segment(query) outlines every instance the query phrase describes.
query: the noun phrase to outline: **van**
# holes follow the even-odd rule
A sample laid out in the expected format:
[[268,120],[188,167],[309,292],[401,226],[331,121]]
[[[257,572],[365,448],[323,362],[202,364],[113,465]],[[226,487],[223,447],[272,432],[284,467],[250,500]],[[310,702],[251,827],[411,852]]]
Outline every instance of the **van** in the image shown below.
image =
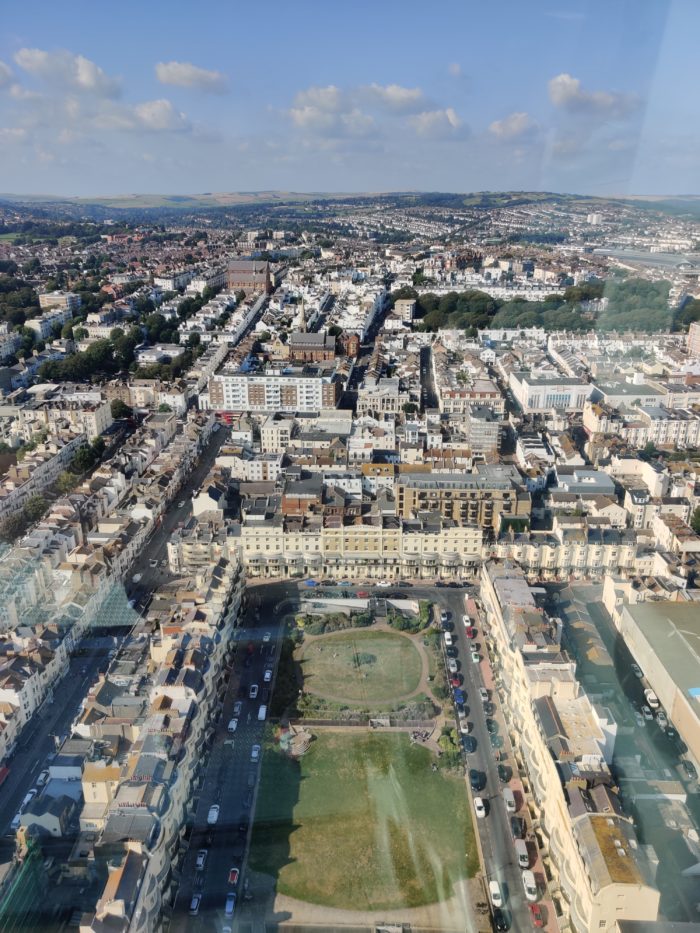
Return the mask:
[[520,838],[514,841],[514,847],[518,862],[519,867],[524,870],[529,869],[530,860],[526,842]]
[[453,645],[453,638],[451,634],[452,633],[446,632],[443,637],[444,639],[444,643],[446,647],[452,647]]
[[505,803],[506,809],[509,814],[516,813],[516,804],[515,797],[513,791],[509,787],[505,787],[502,791],[502,796]]
[[259,707],[258,714],[258,720],[263,722],[266,718],[267,712],[267,706],[264,704]]
[[533,902],[537,901],[538,897],[538,892],[534,874],[531,870],[525,870],[522,874],[522,879],[525,895],[528,901]]

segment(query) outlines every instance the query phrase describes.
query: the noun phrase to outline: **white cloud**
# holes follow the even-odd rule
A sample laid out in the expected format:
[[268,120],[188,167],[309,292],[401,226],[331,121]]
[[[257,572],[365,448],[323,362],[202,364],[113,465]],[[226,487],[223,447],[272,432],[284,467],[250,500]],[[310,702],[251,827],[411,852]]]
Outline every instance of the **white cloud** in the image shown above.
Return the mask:
[[14,144],[22,142],[26,137],[26,129],[17,127],[5,128],[0,127],[0,144]]
[[329,113],[337,113],[350,109],[351,105],[345,94],[337,86],[329,85],[325,87],[313,86],[301,91],[296,95],[294,103],[297,109],[304,110],[309,108]]
[[566,73],[562,73],[550,80],[548,86],[550,99],[554,106],[571,113],[588,114],[616,118],[627,116],[639,106],[639,100],[636,96],[609,91],[587,91],[583,89],[580,80]]
[[94,94],[99,97],[112,98],[119,96],[120,84],[118,80],[107,75],[98,65],[81,55],[77,55],[65,50],[50,52],[38,49],[22,48],[14,56],[16,64],[28,73],[47,82],[77,91]]
[[10,68],[4,61],[0,60],[0,89],[4,88],[10,85],[13,77],[12,72]]
[[220,72],[204,69],[187,62],[170,61],[166,63],[160,61],[155,67],[156,75],[159,81],[163,84],[196,89],[202,91],[214,93],[226,93],[228,83],[225,75]]
[[447,138],[465,134],[466,129],[452,107],[419,113],[411,117],[409,121],[418,135],[435,138]]
[[448,65],[448,71],[451,76],[457,78],[461,77],[462,73],[462,68],[459,63],[453,62]]
[[30,90],[17,83],[13,83],[9,89],[9,93],[12,98],[16,100],[20,100],[29,101],[27,100],[37,101],[42,99],[42,95],[38,92]]
[[158,99],[139,104],[134,107],[134,113],[138,125],[147,130],[156,132],[169,131],[180,131],[188,128],[188,122],[184,113],[176,111],[171,102],[165,99]]
[[519,139],[531,134],[537,129],[537,125],[526,112],[514,112],[503,119],[492,122],[489,127],[489,131],[500,140],[512,140]]
[[380,106],[396,113],[419,113],[425,111],[428,103],[423,92],[420,88],[407,88],[397,84],[383,85],[374,83],[362,89],[363,94]]
[[374,119],[369,115],[356,108],[344,113],[337,113],[322,109],[316,106],[308,105],[290,109],[289,114],[293,122],[299,129],[306,130],[318,136],[331,138],[336,137],[363,137],[372,134],[375,128]]

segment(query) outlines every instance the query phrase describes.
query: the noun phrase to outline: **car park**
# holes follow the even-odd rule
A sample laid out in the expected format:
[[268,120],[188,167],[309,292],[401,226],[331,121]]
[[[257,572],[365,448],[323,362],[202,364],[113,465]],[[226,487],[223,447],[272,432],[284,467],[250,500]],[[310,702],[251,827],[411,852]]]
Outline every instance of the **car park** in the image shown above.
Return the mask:
[[208,825],[215,825],[218,821],[220,812],[220,808],[218,804],[215,804],[210,807],[208,812],[207,821]]
[[206,863],[208,853],[208,849],[201,849],[197,852],[196,861],[196,869],[200,870],[204,868]]
[[474,798],[474,807],[477,818],[486,818],[486,809],[484,801],[481,797],[478,796]]
[[189,910],[189,915],[194,916],[198,915],[202,897],[202,894],[197,893],[192,896],[190,903]]

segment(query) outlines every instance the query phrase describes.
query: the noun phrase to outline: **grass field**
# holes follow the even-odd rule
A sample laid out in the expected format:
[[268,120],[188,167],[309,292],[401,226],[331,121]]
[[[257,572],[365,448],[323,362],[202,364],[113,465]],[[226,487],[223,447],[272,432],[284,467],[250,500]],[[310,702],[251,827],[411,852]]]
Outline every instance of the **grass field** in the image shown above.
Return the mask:
[[388,632],[376,632],[357,629],[319,637],[304,645],[300,653],[305,689],[325,697],[343,701],[369,703],[400,699],[416,690],[420,683],[421,663],[420,653],[408,637]]
[[476,873],[478,860],[463,778],[431,770],[432,754],[425,748],[411,745],[405,733],[355,734],[325,732],[318,737],[300,763],[287,758],[272,746],[265,749],[250,858],[252,869],[276,876],[277,892],[308,902],[338,908],[376,910],[421,906],[449,899],[455,882]]

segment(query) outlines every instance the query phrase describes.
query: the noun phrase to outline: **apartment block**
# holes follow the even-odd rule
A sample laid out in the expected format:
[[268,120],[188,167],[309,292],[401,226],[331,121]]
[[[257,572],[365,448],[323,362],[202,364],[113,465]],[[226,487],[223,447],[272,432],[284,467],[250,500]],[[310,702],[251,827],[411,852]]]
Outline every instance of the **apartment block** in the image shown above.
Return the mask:
[[209,393],[210,407],[215,411],[290,412],[310,412],[336,407],[340,398],[341,386],[332,367],[328,368],[307,366],[285,370],[269,370],[264,373],[224,373],[213,376],[209,382]]

